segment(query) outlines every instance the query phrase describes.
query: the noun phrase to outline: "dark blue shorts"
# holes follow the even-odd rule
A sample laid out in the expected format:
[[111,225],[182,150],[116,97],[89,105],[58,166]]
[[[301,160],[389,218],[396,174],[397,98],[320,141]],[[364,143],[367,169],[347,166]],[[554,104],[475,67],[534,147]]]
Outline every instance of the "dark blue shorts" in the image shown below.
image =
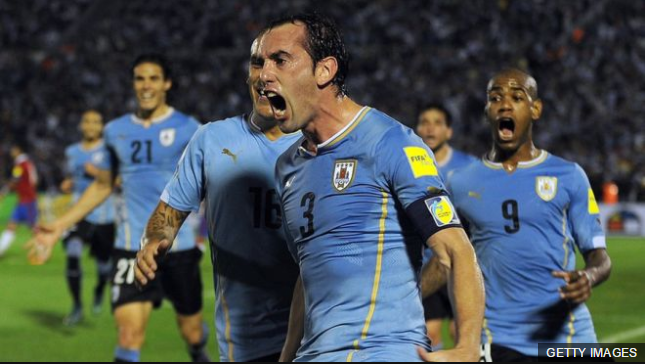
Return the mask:
[[11,222],[16,223],[22,223],[33,227],[36,225],[38,218],[38,210],[37,201],[29,203],[19,203],[18,205],[14,210],[11,217]]

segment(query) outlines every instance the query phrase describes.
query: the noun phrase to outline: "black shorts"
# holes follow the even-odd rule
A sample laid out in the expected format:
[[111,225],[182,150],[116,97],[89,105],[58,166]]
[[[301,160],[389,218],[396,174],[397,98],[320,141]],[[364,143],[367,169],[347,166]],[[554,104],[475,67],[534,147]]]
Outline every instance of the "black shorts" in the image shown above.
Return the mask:
[[188,316],[196,314],[202,310],[202,283],[199,263],[202,255],[201,251],[196,248],[191,250],[169,254],[161,264],[154,280],[141,290],[135,285],[134,268],[137,252],[131,252],[117,249],[113,252],[114,263],[112,285],[112,310],[114,311],[117,307],[134,302],[152,302],[155,309],[160,307],[163,299],[166,298],[170,300],[178,314]]
[[423,300],[424,313],[426,321],[433,320],[450,319],[454,318],[453,312],[448,292],[448,288],[446,285],[435,293]]
[[98,260],[102,262],[106,262],[111,258],[115,239],[115,225],[113,224],[96,225],[83,220],[65,234],[63,241],[65,249],[69,241],[75,238],[82,239],[83,243],[90,246],[90,254]]

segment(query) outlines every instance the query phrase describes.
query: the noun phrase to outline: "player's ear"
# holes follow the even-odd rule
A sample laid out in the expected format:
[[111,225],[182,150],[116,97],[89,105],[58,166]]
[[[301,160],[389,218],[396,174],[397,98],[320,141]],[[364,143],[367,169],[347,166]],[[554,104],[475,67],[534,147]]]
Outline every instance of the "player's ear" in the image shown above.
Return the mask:
[[540,117],[542,113],[542,106],[543,108],[542,102],[540,99],[536,99],[538,100],[533,101],[531,107],[531,116],[533,121],[537,121]]
[[447,130],[447,140],[450,140],[452,137],[453,134],[453,130],[450,126]]
[[172,80],[168,79],[166,81],[165,79],[164,86],[164,91],[169,91],[171,89],[172,85]]
[[315,69],[315,76],[318,87],[323,87],[328,84],[333,80],[336,75],[338,71],[338,63],[335,57],[326,57],[318,62]]

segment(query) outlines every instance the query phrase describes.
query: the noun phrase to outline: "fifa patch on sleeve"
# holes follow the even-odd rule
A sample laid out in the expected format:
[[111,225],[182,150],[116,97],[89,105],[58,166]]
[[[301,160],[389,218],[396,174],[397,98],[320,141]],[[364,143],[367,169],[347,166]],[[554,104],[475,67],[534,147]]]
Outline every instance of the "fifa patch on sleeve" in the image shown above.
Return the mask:
[[433,159],[428,153],[426,149],[419,147],[405,147],[404,150],[413,173],[415,178],[419,178],[425,176],[437,176],[438,172]]
[[590,188],[588,191],[588,210],[589,214],[599,214],[600,212],[599,208],[597,203],[592,189]]
[[17,166],[13,168],[12,174],[14,178],[20,178],[22,176],[23,172],[23,171],[22,167],[18,166]]
[[455,209],[447,196],[437,196],[425,200],[425,203],[433,218],[437,227],[442,227],[451,224],[460,224],[460,221]]

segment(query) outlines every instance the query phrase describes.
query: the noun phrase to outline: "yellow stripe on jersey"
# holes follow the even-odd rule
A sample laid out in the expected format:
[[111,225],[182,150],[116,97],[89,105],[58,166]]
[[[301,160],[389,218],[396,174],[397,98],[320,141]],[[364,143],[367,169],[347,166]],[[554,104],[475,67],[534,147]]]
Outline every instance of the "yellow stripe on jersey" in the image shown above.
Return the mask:
[[593,190],[591,189],[592,188],[588,189],[588,211],[591,215],[600,213],[598,205],[595,198]]
[[487,319],[484,319],[483,323],[483,327],[485,334],[487,338],[487,344],[491,344],[493,343],[493,339],[492,334],[489,328],[488,327],[488,323]]
[[434,162],[433,158],[431,158],[426,149],[421,147],[412,146],[410,147],[405,147],[404,151],[406,155],[412,171],[415,178],[419,178],[425,176],[437,176],[438,172]]
[[563,245],[564,253],[564,258],[562,266],[563,271],[566,271],[567,269],[570,251],[569,253],[569,239],[567,235],[567,213],[565,209],[563,209],[562,214],[562,233],[564,237]]
[[228,358],[230,362],[235,362],[234,357],[234,346],[231,337],[231,325],[229,315],[229,311],[226,299],[223,290],[222,292],[221,299],[224,314],[225,322],[225,339],[227,343],[228,349]]
[[[372,319],[376,308],[377,299],[381,277],[383,260],[384,242],[385,238],[386,222],[388,207],[388,194],[382,190],[382,214],[380,219],[377,252],[377,257],[371,297],[369,309],[361,335],[361,340],[365,340],[367,337]],[[355,350],[348,354],[347,361],[352,361],[353,356],[356,351],[360,350],[360,340],[355,340],[353,343]]]
[[576,319],[575,315],[572,313],[570,313],[570,321],[568,325],[569,329],[569,334],[567,338],[567,344],[572,344],[572,341],[573,337],[576,333],[574,325],[574,323]]

